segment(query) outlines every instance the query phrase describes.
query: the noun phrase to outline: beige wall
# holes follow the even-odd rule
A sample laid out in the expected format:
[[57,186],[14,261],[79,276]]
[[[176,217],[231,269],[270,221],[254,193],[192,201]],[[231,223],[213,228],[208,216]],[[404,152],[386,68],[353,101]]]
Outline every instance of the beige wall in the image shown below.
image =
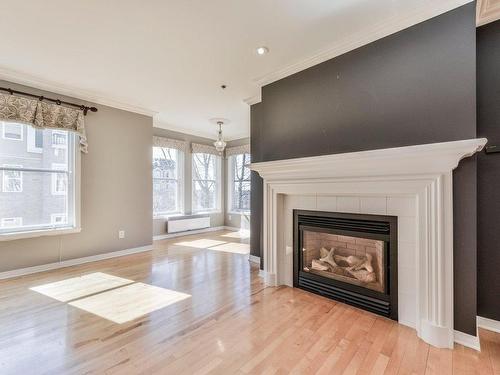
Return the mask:
[[[89,148],[89,154],[82,154],[81,177],[81,233],[0,242],[0,272],[61,261],[119,250],[128,249],[152,244],[152,163],[152,118],[104,106],[71,99],[75,102],[94,105],[100,110],[96,113],[90,113],[85,117]],[[65,98],[62,96],[33,89],[0,80],[0,85],[53,97]],[[118,232],[122,228],[126,233],[125,239],[118,239]]]
[[[192,213],[191,197],[192,195],[191,185],[192,171],[192,157],[190,152],[184,155],[184,212],[187,216]],[[154,135],[166,137],[191,142],[202,144],[213,145],[214,140],[178,132],[155,127],[153,130]],[[224,226],[224,213],[225,191],[226,183],[221,184],[222,189],[221,196],[223,201],[221,212],[210,214],[211,227]],[[167,233],[166,228],[167,218],[155,218],[153,221],[153,235],[155,236],[162,235]],[[225,182],[225,163],[223,159],[223,166],[221,169],[221,182]]]

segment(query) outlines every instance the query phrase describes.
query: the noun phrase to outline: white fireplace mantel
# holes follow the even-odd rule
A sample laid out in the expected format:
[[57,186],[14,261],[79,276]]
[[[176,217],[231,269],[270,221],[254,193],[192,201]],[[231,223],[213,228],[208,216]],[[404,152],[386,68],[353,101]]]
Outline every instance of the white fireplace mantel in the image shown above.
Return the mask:
[[[251,163],[251,169],[258,172],[264,180],[263,245],[264,273],[270,285],[287,284],[285,275],[289,272],[290,264],[284,260],[290,250],[284,238],[285,224],[287,220],[284,204],[284,196],[341,197],[405,197],[414,201],[416,206],[415,215],[415,265],[416,277],[404,287],[413,289],[415,300],[412,306],[416,319],[412,325],[423,340],[437,347],[452,347],[454,342],[453,317],[453,203],[452,172],[461,160],[481,150],[488,141],[484,138],[358,152],[255,163]],[[405,293],[400,284],[399,293]]]

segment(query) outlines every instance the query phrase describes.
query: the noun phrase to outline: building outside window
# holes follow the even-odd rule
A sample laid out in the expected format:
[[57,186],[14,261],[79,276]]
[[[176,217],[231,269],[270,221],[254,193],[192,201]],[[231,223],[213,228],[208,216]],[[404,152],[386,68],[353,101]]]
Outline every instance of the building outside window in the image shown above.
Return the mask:
[[11,218],[2,218],[0,221],[0,227],[3,228],[14,228],[22,226],[23,222],[23,221],[22,217],[15,217]]
[[183,155],[182,151],[176,149],[164,147],[153,147],[153,212],[154,216],[166,215],[180,213],[183,211],[182,197],[183,197],[182,188],[182,181]]
[[5,122],[2,122],[2,135],[3,139],[10,140],[22,141],[23,139],[23,125],[21,124]]
[[248,213],[250,210],[250,198],[251,184],[250,180],[251,172],[249,167],[250,161],[250,153],[243,153],[230,156],[229,159],[229,174],[228,178],[229,184],[228,192],[229,204],[229,212],[241,213],[243,212]]
[[56,130],[52,130],[52,147],[55,148],[65,148],[67,147],[68,137],[68,132],[64,131]]
[[[71,132],[47,129],[36,129],[28,125],[3,122],[3,136],[0,140],[0,166],[2,187],[0,191],[0,223],[4,223],[0,228],[0,235],[17,234],[36,230],[53,229],[55,225],[66,228],[73,228],[77,226],[75,209],[76,205],[75,187],[78,182],[79,174],[76,168],[76,161],[79,156],[78,136]],[[54,141],[65,148],[56,148],[59,152],[55,154],[53,146]]]
[[66,195],[68,190],[67,183],[68,185],[67,175],[64,171],[67,169],[67,165],[58,163],[52,163],[50,168],[54,171],[63,171],[59,173],[55,172],[51,173],[51,191],[52,195]]
[[220,194],[221,190],[220,177],[220,170],[221,158],[217,155],[206,153],[193,153],[192,156],[193,159],[192,164],[192,206],[193,212],[201,212],[218,211],[221,209],[220,204]]

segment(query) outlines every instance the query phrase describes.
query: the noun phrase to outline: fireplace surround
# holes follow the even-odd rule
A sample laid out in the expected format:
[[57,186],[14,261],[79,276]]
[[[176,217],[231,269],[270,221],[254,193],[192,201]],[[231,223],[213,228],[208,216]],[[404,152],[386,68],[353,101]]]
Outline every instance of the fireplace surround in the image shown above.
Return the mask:
[[299,210],[293,210],[294,275],[293,286],[300,288],[397,320],[397,216],[391,216]]
[[452,348],[456,336],[453,319],[453,198],[452,173],[461,159],[468,157],[481,150],[488,141],[484,138],[411,146],[256,163],[251,163],[251,169],[259,173],[263,180],[263,274],[268,285],[293,285],[293,209],[350,213],[390,215],[398,216],[398,272],[398,286],[398,321],[415,329],[419,337],[433,346]]

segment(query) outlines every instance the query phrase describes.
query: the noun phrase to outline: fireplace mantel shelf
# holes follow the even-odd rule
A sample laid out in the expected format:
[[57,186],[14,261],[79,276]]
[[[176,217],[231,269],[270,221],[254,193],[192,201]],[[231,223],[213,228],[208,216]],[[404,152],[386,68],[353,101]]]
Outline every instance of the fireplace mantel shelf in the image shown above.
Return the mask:
[[481,150],[487,142],[486,138],[474,139],[383,149],[309,157],[255,163],[251,163],[251,169],[258,172],[262,178],[270,180],[297,178],[353,177],[358,176],[396,175],[422,173],[441,173],[456,168],[460,160]]
[[[410,231],[415,234],[415,249],[412,253],[415,259],[404,259],[412,264],[416,276],[397,289],[399,293],[411,293],[416,297],[404,306],[405,310],[399,317],[399,321],[415,328],[419,337],[437,347],[453,347],[454,340],[453,303],[453,185],[452,173],[462,159],[473,155],[485,146],[487,138],[475,139],[357,152],[256,163],[251,163],[251,169],[258,172],[264,180],[263,225],[263,274],[270,285],[291,285],[287,277],[291,267],[287,259],[289,253],[284,235],[291,213],[284,208],[285,196],[312,196],[317,203],[319,197],[348,197],[352,199],[371,199],[375,197],[397,199],[409,199],[415,206],[414,223]],[[405,314],[410,320],[400,317]],[[295,206],[291,209],[305,209]],[[322,208],[314,206],[310,209]]]

